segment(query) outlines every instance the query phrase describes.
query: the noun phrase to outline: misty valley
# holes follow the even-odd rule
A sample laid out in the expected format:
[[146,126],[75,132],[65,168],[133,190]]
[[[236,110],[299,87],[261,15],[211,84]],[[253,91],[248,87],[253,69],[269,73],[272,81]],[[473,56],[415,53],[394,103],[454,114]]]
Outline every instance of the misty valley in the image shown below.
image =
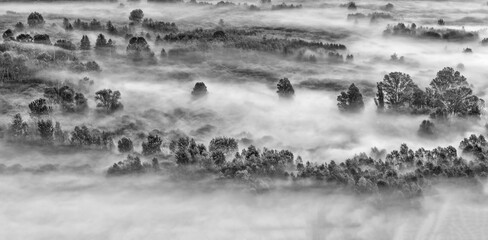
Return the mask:
[[76,0],[66,1],[0,0],[0,191],[0,239],[315,239],[385,239],[485,239],[488,234],[488,135],[487,109],[488,1],[382,0],[285,0],[228,1],[168,0]]

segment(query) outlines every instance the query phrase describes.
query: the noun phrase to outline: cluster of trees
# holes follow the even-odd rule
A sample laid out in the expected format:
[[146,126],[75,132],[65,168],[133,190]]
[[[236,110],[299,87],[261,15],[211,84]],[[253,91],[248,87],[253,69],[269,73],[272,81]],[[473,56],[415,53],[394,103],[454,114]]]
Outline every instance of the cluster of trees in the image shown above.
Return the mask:
[[8,140],[13,141],[29,142],[53,145],[51,144],[70,146],[74,146],[93,149],[110,150],[114,147],[113,139],[114,133],[105,131],[101,131],[97,129],[90,129],[84,125],[75,127],[72,132],[63,131],[59,122],[58,122],[38,116],[33,119],[33,123],[30,125],[24,120],[20,114],[16,114],[13,119],[7,131]]
[[[455,179],[466,180],[475,182],[477,177],[487,177],[488,169],[487,161],[488,157],[488,144],[484,137],[473,135],[460,143],[460,148],[464,154],[474,156],[474,160],[468,161],[458,155],[456,149],[452,146],[427,150],[421,148],[415,151],[402,144],[399,150],[395,150],[389,153],[373,148],[369,155],[362,153],[344,161],[338,164],[333,161],[321,164],[308,162],[304,163],[299,156],[295,158],[294,154],[287,150],[258,149],[252,145],[239,152],[236,139],[224,137],[213,139],[208,149],[202,144],[198,144],[192,139],[185,137],[173,141],[171,150],[176,164],[179,168],[203,170],[210,174],[215,174],[225,179],[234,179],[252,183],[262,179],[286,179],[298,184],[303,181],[307,183],[311,181],[317,185],[334,186],[353,190],[358,193],[382,193],[393,194],[406,198],[421,196],[432,184],[442,179]],[[156,154],[144,154],[146,158],[152,158],[151,163],[143,163],[137,154],[129,155],[126,161],[116,163],[106,171],[109,175],[139,174],[160,171],[162,167],[156,157],[158,152],[152,152]],[[159,150],[161,140],[153,135],[151,139],[157,138],[156,142]]]
[[[82,112],[88,109],[87,99],[85,97],[83,93],[77,92],[67,85],[60,88],[54,87],[49,87],[44,89],[44,98],[40,98],[35,100],[28,105],[32,116],[36,116],[49,115],[53,110],[52,104],[59,104],[62,111],[68,113],[77,113]],[[120,101],[121,95],[119,91],[113,91],[110,89],[103,89],[95,93],[95,100],[97,104],[97,110],[103,112],[112,113],[123,109],[123,105]]]
[[156,55],[151,50],[148,43],[147,42],[144,37],[132,37],[130,40],[126,50],[128,57],[134,60],[134,61],[149,60],[155,61],[154,56]]
[[338,107],[341,112],[348,112],[353,113],[363,111],[364,107],[363,97],[358,88],[353,84],[351,84],[347,92],[341,92],[339,96],[337,98],[338,103]]
[[25,80],[26,76],[28,76],[29,70],[26,64],[27,60],[24,56],[14,56],[9,53],[5,52],[0,54],[0,81],[4,82],[17,81],[17,82]]
[[393,72],[385,76],[382,82],[377,83],[377,92],[375,102],[380,111],[408,112],[413,113],[423,113],[430,114],[431,118],[443,120],[453,117],[479,117],[484,109],[484,100],[473,94],[473,91],[468,83],[466,78],[457,71],[450,67],[446,67],[437,73],[437,76],[431,81],[430,86],[423,91],[416,85],[408,74],[397,72]]
[[44,89],[44,97],[51,103],[60,105],[62,111],[68,113],[78,113],[83,112],[88,109],[87,99],[85,97],[83,93],[77,92],[68,86],[64,86],[59,88],[55,87],[49,87]]
[[149,19],[145,18],[142,22],[142,27],[146,29],[151,30],[155,32],[171,32],[175,33],[179,31],[178,28],[174,22],[170,23],[171,22],[155,21],[151,20],[153,19]]
[[388,13],[378,12],[375,12],[367,14],[359,13],[352,13],[347,15],[347,19],[350,20],[355,20],[355,21],[363,19],[368,19],[373,23],[379,21],[377,20],[386,19],[393,19],[393,17],[392,15]]
[[464,30],[450,29],[439,29],[424,27],[419,27],[413,22],[409,27],[403,23],[399,23],[396,25],[388,25],[384,31],[384,35],[397,36],[402,36],[418,38],[423,38],[444,40],[453,41],[470,41],[477,40],[479,37],[478,33]]
[[[263,38],[256,37],[257,33],[256,31],[247,31],[232,29],[221,30],[205,29],[198,28],[191,31],[167,34],[163,37],[156,37],[156,43],[159,43],[163,41],[172,42],[189,42],[194,41],[207,43],[213,41],[224,42],[225,47],[249,50],[271,52],[276,52],[287,55],[294,54],[305,49],[309,49],[315,51],[329,51],[346,50],[346,46],[342,44],[317,42],[295,39],[271,38],[261,37]],[[334,56],[339,53],[333,52]]]
[[302,7],[302,5],[301,4],[295,5],[292,4],[288,5],[284,3],[283,3],[276,5],[272,5],[271,8],[271,10],[277,10],[294,9],[301,9]]

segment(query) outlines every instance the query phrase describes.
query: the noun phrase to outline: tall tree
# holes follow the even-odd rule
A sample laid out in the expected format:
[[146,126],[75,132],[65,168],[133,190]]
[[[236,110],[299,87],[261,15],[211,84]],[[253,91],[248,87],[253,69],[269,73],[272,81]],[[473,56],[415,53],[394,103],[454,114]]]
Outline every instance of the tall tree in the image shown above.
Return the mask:
[[[410,107],[411,102],[413,98],[413,94],[418,87],[412,80],[409,75],[404,73],[398,72],[392,72],[387,75],[385,75],[383,81],[378,84],[381,89],[384,99],[385,104],[390,108],[388,109],[399,110]],[[378,96],[380,93],[378,91]]]
[[473,91],[469,85],[466,78],[457,71],[450,67],[446,67],[437,73],[437,76],[431,81],[430,86],[427,90],[429,101],[435,111],[432,116],[436,118],[447,118],[450,116],[464,117],[469,116],[480,116],[484,106],[484,100],[474,95],[473,96]]
[[341,92],[341,93],[337,98],[338,104],[337,104],[340,111],[345,112],[358,112],[363,110],[364,108],[364,104],[362,95],[357,87],[353,84],[351,84],[347,92]]
[[89,39],[87,35],[83,35],[81,40],[80,43],[80,49],[83,50],[90,50],[91,48],[90,40]]
[[110,89],[102,89],[104,90],[97,91],[95,94],[95,99],[97,103],[97,107],[103,109],[108,112],[112,112],[123,109],[123,104],[119,102],[121,95],[119,91],[113,91]]

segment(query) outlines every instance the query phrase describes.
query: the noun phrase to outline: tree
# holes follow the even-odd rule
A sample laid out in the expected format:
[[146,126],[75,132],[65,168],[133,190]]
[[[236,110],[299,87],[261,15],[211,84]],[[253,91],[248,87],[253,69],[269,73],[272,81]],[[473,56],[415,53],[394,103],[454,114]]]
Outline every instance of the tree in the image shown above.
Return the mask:
[[38,35],[34,35],[33,42],[34,40],[34,43],[40,44],[51,45],[51,41],[49,35],[45,34],[36,34]]
[[134,60],[140,60],[147,59],[152,60],[153,57],[154,59],[154,54],[151,50],[148,43],[147,42],[143,37],[132,37],[129,41],[129,43],[126,49],[127,55]]
[[22,22],[18,22],[15,26],[15,29],[18,31],[23,31],[25,27],[24,26]]
[[430,86],[427,90],[430,106],[435,110],[431,116],[435,118],[442,118],[446,119],[450,116],[464,117],[469,116],[480,116],[483,108],[484,108],[484,101],[480,98],[474,95],[472,90],[469,85],[466,78],[457,71],[450,67],[446,67],[437,73],[437,76],[431,81]]
[[28,125],[27,123],[23,121],[23,120],[20,113],[17,113],[13,118],[12,123],[10,126],[9,130],[9,134],[10,136],[18,138],[19,137],[23,137],[27,135]]
[[206,96],[208,92],[205,83],[201,82],[197,82],[194,86],[194,87],[191,93],[193,97],[199,98],[200,97]]
[[45,22],[41,14],[37,12],[32,12],[28,17],[28,25],[31,27],[42,27],[45,23]]
[[364,108],[364,104],[363,100],[362,95],[357,87],[353,84],[351,84],[347,92],[341,92],[341,94],[337,98],[339,110],[343,112],[358,112],[363,110]]
[[37,124],[38,126],[38,130],[40,134],[42,140],[51,143],[54,139],[54,129],[53,124],[51,120],[39,120]]
[[111,21],[108,21],[106,25],[107,32],[112,35],[117,35],[118,33],[117,29],[116,28],[112,23]]
[[282,79],[280,79],[277,85],[277,92],[280,98],[291,98],[294,96],[295,92],[293,88],[293,87],[287,77]]
[[383,88],[381,83],[377,83],[377,89],[376,98],[374,98],[375,103],[379,111],[383,111],[385,109],[384,96]]
[[220,151],[214,151],[212,152],[211,153],[211,159],[213,160],[214,164],[218,166],[223,166],[221,165],[225,164],[226,160],[224,153],[223,153]]
[[76,50],[76,46],[72,42],[68,40],[60,39],[59,41],[58,39],[54,45],[54,46],[59,47],[64,49],[73,51]]
[[6,41],[14,40],[14,34],[12,30],[11,29],[7,29],[2,35],[3,40]]
[[54,134],[54,139],[56,142],[61,144],[65,142],[65,134],[62,130],[59,122],[57,122],[55,123]]
[[46,99],[42,98],[39,98],[30,103],[28,106],[30,110],[32,115],[36,116],[45,115],[49,114],[52,110],[52,108],[46,104]]
[[33,40],[32,36],[28,34],[19,34],[16,38],[17,41],[20,42],[32,42]]
[[130,19],[131,21],[139,23],[143,19],[144,15],[143,11],[140,9],[136,9],[132,11],[131,12],[129,17],[129,21]]
[[124,153],[130,152],[133,151],[133,143],[130,138],[124,137],[118,141],[118,148],[119,152]]
[[108,112],[112,112],[123,109],[123,104],[119,102],[121,95],[119,91],[113,91],[110,89],[102,89],[104,90],[97,91],[95,96],[95,100],[97,103],[97,107],[103,109]]
[[[384,80],[379,83],[385,102],[389,109],[399,110],[410,107],[410,104],[413,98],[412,97],[415,91],[418,87],[412,80],[409,75],[404,73],[398,72],[392,72],[384,76]],[[380,92],[377,93],[380,95]]]
[[105,48],[107,45],[107,41],[104,35],[103,34],[99,34],[96,41],[95,47],[96,49]]
[[151,155],[161,153],[161,148],[162,140],[158,135],[154,135],[150,134],[147,138],[147,142],[143,142],[142,145],[142,154],[145,155]]
[[238,151],[238,145],[237,141],[233,138],[222,137],[218,137],[212,139],[209,144],[209,151],[212,152],[221,152],[227,155],[228,154],[233,154]]
[[101,70],[101,69],[97,62],[93,61],[90,61],[85,64],[86,70],[87,71],[100,72]]
[[86,146],[88,146],[92,144],[93,142],[93,140],[89,130],[86,126],[80,126],[82,127],[76,126],[71,134],[71,143],[75,145]]
[[90,50],[91,48],[90,41],[87,35],[83,35],[81,40],[80,43],[80,49],[83,50]]
[[428,120],[423,120],[419,128],[418,133],[421,136],[425,137],[429,137],[435,135],[436,130],[435,128],[435,124],[432,122]]

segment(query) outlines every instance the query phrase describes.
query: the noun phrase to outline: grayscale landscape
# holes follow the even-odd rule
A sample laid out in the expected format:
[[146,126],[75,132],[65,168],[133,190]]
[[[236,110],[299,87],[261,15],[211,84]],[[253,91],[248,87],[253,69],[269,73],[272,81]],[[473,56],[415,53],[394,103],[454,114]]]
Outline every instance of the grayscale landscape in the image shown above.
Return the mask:
[[361,0],[353,2],[339,0],[257,1],[118,0],[62,1],[0,0],[0,179],[0,239],[89,239],[104,240],[155,239],[267,239],[360,240],[486,239],[488,235],[488,154],[486,105],[488,81],[488,5],[487,1]]

